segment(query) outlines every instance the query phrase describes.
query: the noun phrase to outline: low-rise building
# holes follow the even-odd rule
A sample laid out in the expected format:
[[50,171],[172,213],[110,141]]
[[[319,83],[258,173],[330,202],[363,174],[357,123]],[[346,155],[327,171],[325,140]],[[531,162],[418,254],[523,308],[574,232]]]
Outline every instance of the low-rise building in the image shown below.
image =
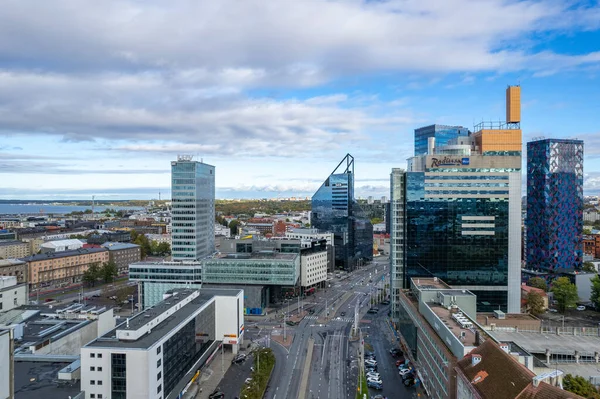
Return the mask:
[[25,261],[17,259],[2,259],[0,262],[0,276],[15,276],[18,283],[26,283],[28,280],[28,275],[27,264]]
[[0,259],[22,258],[30,255],[29,245],[21,241],[13,240],[2,240],[0,243]]
[[526,305],[526,301],[529,294],[529,293],[534,292],[538,294],[542,297],[543,301],[544,310],[548,308],[549,303],[548,301],[548,297],[547,293],[543,290],[539,288],[529,286],[524,283],[522,283],[521,288],[521,293],[522,299],[524,302],[525,307]]
[[116,264],[119,274],[124,274],[129,272],[129,265],[141,261],[141,248],[139,245],[128,243],[122,243],[109,242],[102,244],[102,247],[108,249],[109,253],[109,260],[114,262]]
[[502,343],[498,344],[492,340],[486,340],[456,364],[456,398],[461,399],[582,399],[582,397],[562,389],[555,385],[560,385],[562,380],[562,371],[549,369],[547,373],[537,375],[517,361],[508,344]]
[[104,248],[82,248],[77,250],[52,253],[38,254],[23,259],[28,265],[29,286],[31,290],[49,286],[60,287],[66,286],[80,282],[85,271],[93,264],[101,265],[109,260],[109,251]]
[[18,283],[16,276],[7,276],[5,277],[0,277],[0,313],[5,312],[28,303],[28,291],[26,283]]
[[140,313],[81,348],[81,386],[86,399],[101,398],[169,398],[180,397],[197,372],[223,344],[224,349],[236,353],[243,342],[244,330],[244,294],[242,290],[197,290],[183,289],[167,293],[166,298],[150,309]]
[[171,246],[171,235],[169,234],[146,234],[146,238],[151,242],[155,242],[159,244],[162,243],[167,243]]
[[53,252],[58,252],[70,250],[75,250],[83,247],[84,242],[78,239],[65,239],[59,240],[45,242],[39,246],[42,253]]

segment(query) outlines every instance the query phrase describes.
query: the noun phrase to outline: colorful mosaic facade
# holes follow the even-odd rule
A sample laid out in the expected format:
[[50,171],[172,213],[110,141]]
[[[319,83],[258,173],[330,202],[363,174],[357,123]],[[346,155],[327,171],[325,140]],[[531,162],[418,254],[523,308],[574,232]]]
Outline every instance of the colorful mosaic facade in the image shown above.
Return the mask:
[[527,247],[526,254],[527,268],[559,273],[577,270],[582,267],[583,245],[582,240],[583,218],[583,140],[552,139],[546,139],[527,143]]

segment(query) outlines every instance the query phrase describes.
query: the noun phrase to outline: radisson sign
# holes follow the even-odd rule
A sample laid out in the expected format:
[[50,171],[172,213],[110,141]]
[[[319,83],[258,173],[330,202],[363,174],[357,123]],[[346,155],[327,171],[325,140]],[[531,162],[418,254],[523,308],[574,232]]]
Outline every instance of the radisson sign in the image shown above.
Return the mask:
[[440,158],[432,157],[430,167],[435,168],[445,166],[465,166],[470,164],[470,159],[465,157],[461,158],[447,157]]

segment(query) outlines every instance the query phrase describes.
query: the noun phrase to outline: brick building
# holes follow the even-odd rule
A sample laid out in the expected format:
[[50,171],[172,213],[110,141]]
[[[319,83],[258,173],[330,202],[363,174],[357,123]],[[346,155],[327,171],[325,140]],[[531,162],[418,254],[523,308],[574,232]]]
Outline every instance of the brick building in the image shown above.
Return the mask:
[[141,261],[141,249],[139,245],[127,243],[118,243],[108,242],[102,245],[102,247],[108,249],[109,253],[109,259],[114,262],[117,266],[119,274],[123,274],[128,273],[129,265]]

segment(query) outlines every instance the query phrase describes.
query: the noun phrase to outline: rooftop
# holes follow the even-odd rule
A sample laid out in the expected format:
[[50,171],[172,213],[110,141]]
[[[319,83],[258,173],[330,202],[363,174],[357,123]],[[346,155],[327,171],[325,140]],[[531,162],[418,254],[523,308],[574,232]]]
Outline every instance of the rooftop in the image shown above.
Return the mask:
[[293,260],[300,254],[296,253],[285,253],[270,251],[263,251],[265,252],[241,253],[227,254],[223,254],[219,257],[215,258],[216,260],[233,259],[242,259],[251,260],[266,259],[289,260]]
[[104,248],[79,248],[81,249],[56,252],[52,252],[34,255],[21,259],[27,262],[47,260],[80,255],[95,253],[104,252],[108,250]]
[[139,248],[139,245],[129,243],[113,242],[107,242],[101,245],[102,247],[107,249],[110,251],[121,250],[135,248]]
[[21,241],[17,240],[1,240],[0,243],[0,247],[6,246],[23,245],[27,245],[27,244]]
[[[157,342],[166,334],[174,329],[187,318],[194,314],[200,308],[211,300],[214,296],[234,296],[239,294],[240,290],[234,289],[211,289],[196,290],[190,289],[177,290],[174,295],[160,302],[154,306],[136,315],[127,322],[121,324],[101,337],[87,344],[86,347],[119,348],[134,348],[147,349],[153,346]],[[140,338],[135,340],[121,340],[117,338],[117,331],[135,331],[142,328],[153,320],[159,318],[162,314],[176,306],[181,302],[185,300],[196,292],[200,292],[198,296],[169,316],[164,320],[152,328]]]
[[[429,303],[427,304],[432,310],[442,321],[451,332],[461,341],[464,346],[476,346],[476,335],[473,328],[464,328],[457,319],[461,315],[466,318],[466,315],[460,313],[452,312],[445,307],[437,304]],[[463,325],[469,325],[464,323],[463,323]]]
[[451,289],[452,287],[448,285],[441,280],[436,277],[431,278],[425,277],[414,277],[416,278],[411,278],[412,284],[416,287],[420,289],[437,289],[435,290],[444,289]]
[[74,397],[81,391],[79,382],[63,381],[58,381],[58,371],[70,364],[62,362],[14,361],[14,387],[15,399],[43,398],[46,399],[62,399],[70,397]]

